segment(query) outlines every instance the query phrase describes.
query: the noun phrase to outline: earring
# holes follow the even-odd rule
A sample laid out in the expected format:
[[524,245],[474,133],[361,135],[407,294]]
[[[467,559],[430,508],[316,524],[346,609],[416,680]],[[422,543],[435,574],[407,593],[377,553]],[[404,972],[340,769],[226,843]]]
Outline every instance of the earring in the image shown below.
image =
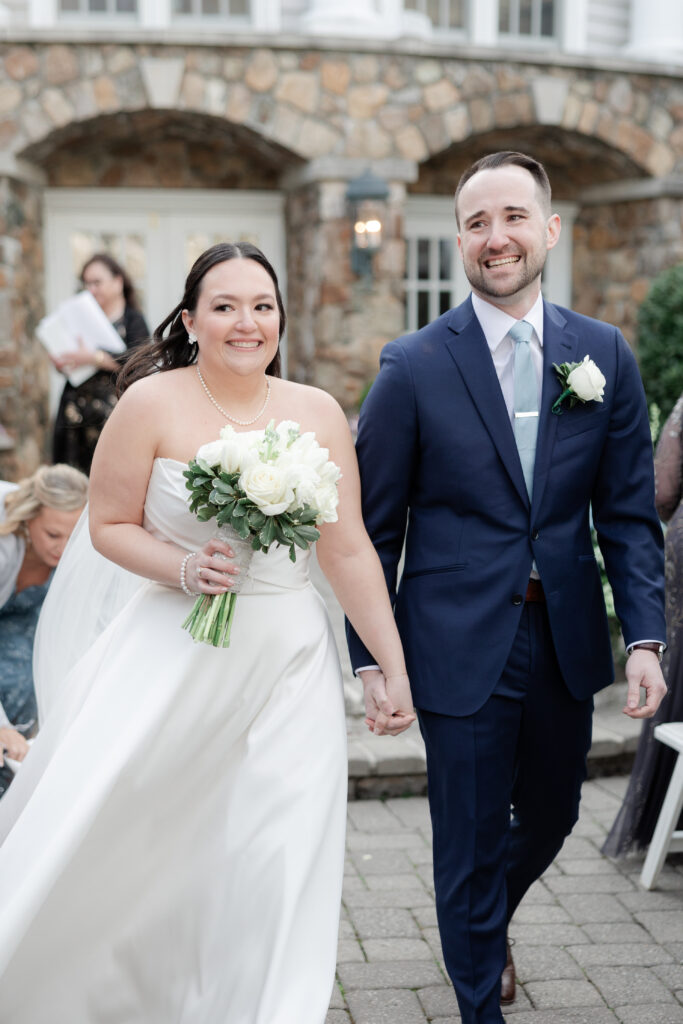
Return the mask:
[[189,344],[197,344],[197,336],[194,332],[188,331],[188,340]]

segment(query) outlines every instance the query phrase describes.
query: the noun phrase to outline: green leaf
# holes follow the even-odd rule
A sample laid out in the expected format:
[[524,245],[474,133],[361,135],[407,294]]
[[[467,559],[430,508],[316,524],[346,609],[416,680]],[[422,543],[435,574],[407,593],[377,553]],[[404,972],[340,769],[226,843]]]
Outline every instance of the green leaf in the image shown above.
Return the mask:
[[268,517],[258,536],[261,543],[266,550],[276,537],[276,523],[273,517]]
[[302,525],[296,528],[296,535],[311,543],[319,539],[320,533],[318,529],[309,525]]
[[248,514],[248,520],[251,527],[260,532],[266,521],[266,517],[264,513],[257,508],[251,509]]

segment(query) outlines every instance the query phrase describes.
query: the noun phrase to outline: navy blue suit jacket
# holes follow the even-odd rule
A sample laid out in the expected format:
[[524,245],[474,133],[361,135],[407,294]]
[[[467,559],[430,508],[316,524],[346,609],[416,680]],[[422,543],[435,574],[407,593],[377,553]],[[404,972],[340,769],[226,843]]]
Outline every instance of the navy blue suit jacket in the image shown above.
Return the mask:
[[[613,680],[611,647],[599,571],[592,549],[589,522],[590,505],[626,642],[664,638],[662,535],[654,504],[653,457],[646,402],[636,361],[617,328],[544,303],[543,386],[532,503],[528,497],[510,420],[485,337],[469,300],[419,331],[388,344],[382,352],[380,372],[361,410],[357,446],[366,526],[381,559],[405,651],[416,707],[444,714],[466,715],[481,707],[501,676],[515,637],[533,558],[542,577],[553,639],[564,681],[575,698],[584,699]],[[606,377],[604,401],[578,405],[558,416],[550,410],[561,389],[552,363],[579,361],[589,354]],[[353,668],[375,661],[350,627],[348,635]],[[405,564],[397,593],[397,574],[405,537]]]

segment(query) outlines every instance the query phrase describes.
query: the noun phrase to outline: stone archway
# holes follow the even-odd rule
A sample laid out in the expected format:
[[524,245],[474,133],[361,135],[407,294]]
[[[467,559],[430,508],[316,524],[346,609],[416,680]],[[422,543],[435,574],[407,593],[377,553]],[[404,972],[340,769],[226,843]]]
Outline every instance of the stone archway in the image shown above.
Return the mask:
[[0,179],[0,213],[3,223],[3,277],[0,281],[0,301],[6,304],[7,337],[0,349],[0,396],[2,400],[2,422],[16,440],[13,450],[0,454],[0,472],[14,479],[49,455],[49,418],[48,414],[49,368],[46,356],[34,333],[38,321],[45,313],[45,259],[43,233],[43,188],[172,189],[190,192],[238,190],[278,193],[283,173],[297,169],[303,161],[279,144],[261,139],[256,132],[213,115],[185,111],[144,109],[118,112],[68,123],[53,130],[15,155],[26,180]]

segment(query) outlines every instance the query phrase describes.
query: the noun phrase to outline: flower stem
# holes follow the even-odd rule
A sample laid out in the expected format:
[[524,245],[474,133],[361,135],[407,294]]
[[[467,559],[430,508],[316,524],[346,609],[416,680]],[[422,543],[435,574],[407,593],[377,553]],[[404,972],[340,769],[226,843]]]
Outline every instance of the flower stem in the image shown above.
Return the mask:
[[562,415],[563,411],[564,411],[561,404],[565,399],[573,394],[573,388],[566,388],[562,393],[552,405],[551,412],[557,415]]

